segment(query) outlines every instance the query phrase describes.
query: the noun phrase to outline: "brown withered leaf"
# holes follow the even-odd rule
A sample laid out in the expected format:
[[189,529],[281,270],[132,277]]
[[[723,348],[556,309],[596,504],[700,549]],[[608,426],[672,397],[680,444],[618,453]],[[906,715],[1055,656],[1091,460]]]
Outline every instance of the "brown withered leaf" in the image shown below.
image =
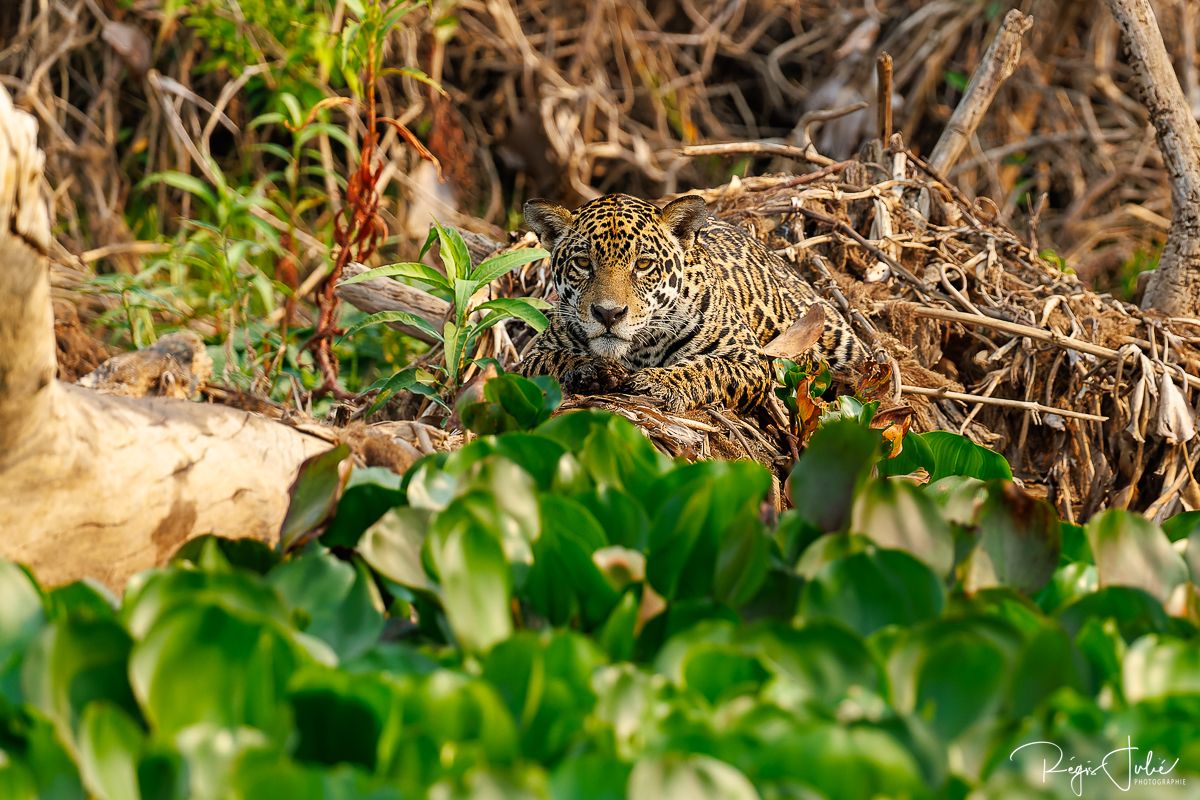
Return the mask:
[[797,429],[796,434],[801,442],[806,442],[818,426],[820,416],[828,404],[821,400],[812,398],[812,387],[813,377],[811,376],[803,379],[797,388],[796,396],[797,408]]
[[892,368],[890,363],[871,362],[865,369],[864,374],[858,379],[855,395],[864,402],[870,402],[876,400],[881,400],[890,396],[892,389]]
[[870,427],[880,430],[884,439],[889,445],[888,458],[895,458],[902,450],[903,439],[910,427],[915,410],[908,406],[897,406],[877,412],[870,422]]
[[763,346],[763,354],[773,357],[794,359],[810,350],[820,339],[824,329],[825,319],[824,310],[818,305],[812,305],[806,314],[781,334]]

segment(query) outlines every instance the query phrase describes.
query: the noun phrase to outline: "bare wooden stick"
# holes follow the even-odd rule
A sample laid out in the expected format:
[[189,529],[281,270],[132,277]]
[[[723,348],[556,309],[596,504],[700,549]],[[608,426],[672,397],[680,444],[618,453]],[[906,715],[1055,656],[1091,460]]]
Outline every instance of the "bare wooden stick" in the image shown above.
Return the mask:
[[888,52],[882,52],[877,59],[877,127],[881,141],[886,145],[891,139],[893,123],[892,98],[893,88],[893,58]]
[[905,394],[916,395],[960,401],[981,405],[987,405],[1016,408],[1050,414],[1056,414],[1063,417],[1102,422],[1107,421],[1108,417],[1048,406],[1035,402],[972,394],[948,390],[943,388],[928,388],[901,384],[901,392]]
[[946,174],[965,148],[987,111],[999,89],[1015,69],[1019,60],[1022,36],[1032,25],[1033,19],[1014,9],[1008,12],[1000,28],[971,79],[963,96],[930,156],[929,164],[937,172]]
[[713,155],[772,155],[801,160],[827,167],[840,163],[836,160],[819,154],[810,148],[769,141],[753,141],[715,144],[686,146],[680,149],[681,154],[689,157]]
[[1151,308],[1170,315],[1193,316],[1200,312],[1200,131],[1174,70],[1149,0],[1107,0],[1108,6],[1121,29],[1135,83],[1156,132],[1158,145],[1171,180],[1173,217],[1159,266],[1150,277],[1142,303],[1143,308]]
[[[1048,330],[986,316],[912,304],[905,304],[914,316],[952,321],[1006,332],[1085,353],[1107,360],[1117,361],[1123,357],[1119,351],[1067,336]],[[1200,378],[1179,370],[1171,369],[1172,374],[1178,372],[1190,386],[1200,388]],[[1157,362],[1152,362],[1157,372],[1168,369]]]

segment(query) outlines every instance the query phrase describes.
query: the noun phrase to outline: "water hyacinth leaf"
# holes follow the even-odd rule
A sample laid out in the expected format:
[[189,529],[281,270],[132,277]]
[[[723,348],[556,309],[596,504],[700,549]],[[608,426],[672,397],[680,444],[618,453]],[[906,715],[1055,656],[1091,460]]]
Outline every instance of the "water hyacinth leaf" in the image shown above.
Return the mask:
[[821,530],[828,532],[842,530],[849,521],[854,492],[880,455],[880,434],[852,420],[838,420],[822,427],[813,435],[792,472],[788,482],[796,513]]
[[1161,525],[1163,531],[1172,542],[1187,538],[1195,533],[1200,532],[1200,511],[1187,511],[1175,515],[1163,521]]
[[710,798],[722,800],[759,800],[760,796],[746,776],[731,765],[708,756],[667,754],[659,756],[645,756],[635,764],[629,777],[627,797],[631,800],[693,800],[697,798]]
[[920,561],[904,552],[891,550],[877,550],[855,554],[827,564],[804,586],[799,607],[799,616],[806,621],[830,619],[844,623],[863,637],[889,625],[912,625],[939,617],[944,603],[944,590],[937,575]]
[[387,511],[406,502],[406,493],[401,489],[402,477],[384,467],[353,468],[331,521],[320,538],[325,546],[355,547],[365,531],[378,521]]
[[647,565],[647,580],[666,599],[701,598],[711,593],[720,602],[737,605],[749,599],[766,575],[768,542],[758,516],[759,507],[770,487],[770,477],[759,465],[749,462],[702,462],[676,468],[654,484],[648,494],[655,499]]
[[1111,586],[1086,595],[1057,612],[1057,619],[1070,634],[1075,635],[1088,620],[1104,621],[1113,620],[1125,641],[1131,642],[1148,633],[1164,633],[1174,629],[1173,622],[1155,597],[1143,590],[1124,586]]
[[1139,639],[1130,646],[1122,667],[1122,684],[1126,699],[1132,703],[1171,697],[1200,697],[1200,646],[1197,642],[1159,635],[1149,635]]
[[1032,497],[1009,481],[994,481],[988,484],[988,496],[980,509],[977,520],[979,540],[967,559],[963,586],[969,593],[997,586],[1008,586],[1031,595],[1039,591],[1050,581],[1058,564],[1061,545],[1061,533],[1057,516],[1050,504]]
[[280,742],[290,728],[290,718],[283,702],[286,685],[296,667],[307,659],[269,622],[242,618],[220,607],[206,604],[179,605],[161,616],[130,654],[128,672],[140,705],[157,734],[170,737],[201,721],[228,728],[255,727]]
[[1124,510],[1114,509],[1097,514],[1086,526],[1088,540],[1094,555],[1100,587],[1123,586],[1140,588],[1153,596],[1161,603],[1166,604],[1175,588],[1189,580],[1189,572],[1183,557],[1172,547],[1168,538],[1158,526],[1141,516]]
[[482,652],[511,635],[512,623],[509,605],[511,596],[511,577],[508,563],[500,543],[494,534],[479,524],[463,519],[452,526],[436,527],[426,542],[430,559],[436,570],[441,590],[441,596],[450,625],[462,647],[470,652]]
[[344,487],[349,478],[352,466],[349,447],[343,443],[327,451],[311,457],[302,464],[298,475],[289,491],[290,501],[280,533],[280,548],[285,551],[298,542],[301,537],[322,525],[332,514]]
[[533,561],[524,590],[532,606],[553,625],[564,625],[576,619],[589,629],[604,622],[620,597],[593,560],[593,554],[608,543],[602,528],[583,506],[567,498],[543,495],[540,499],[541,532],[533,544]]
[[355,675],[327,668],[309,668],[294,678],[289,689],[289,702],[293,711],[298,739],[295,749],[295,757],[306,762],[334,765],[339,763],[356,764],[372,770],[378,763],[380,739],[399,699],[397,690],[380,677],[372,675]]
[[127,672],[127,665],[133,643],[125,629],[113,619],[63,621],[46,628],[27,652],[22,671],[22,683],[26,700],[52,722],[60,740],[73,748],[77,747],[76,733],[84,709],[94,701],[108,701],[136,718],[139,713]]
[[815,706],[833,715],[841,701],[849,697],[883,697],[885,684],[883,671],[861,638],[841,625],[830,622],[815,622],[798,629],[780,624],[765,625],[752,632],[747,638],[765,666],[777,678],[764,689],[765,694],[784,708],[795,710]]
[[948,476],[963,476],[986,480],[998,479],[1011,480],[1013,476],[1011,469],[1004,457],[989,448],[978,445],[961,435],[943,431],[931,431],[917,435],[929,449],[935,467],[929,476],[932,482]]
[[34,582],[23,570],[11,562],[0,560],[0,697],[16,705],[20,704],[21,696],[19,682],[20,668],[28,647],[45,624],[45,616],[42,599]]
[[396,583],[416,590],[429,591],[433,589],[423,567],[421,553],[430,524],[431,512],[425,509],[403,507],[390,510],[366,532],[359,545],[359,552],[372,569]]
[[565,759],[556,767],[550,777],[550,789],[552,798],[588,798],[592,800],[625,800],[627,783],[632,766],[616,759],[592,754],[583,754],[576,757]]
[[80,723],[79,740],[79,761],[82,778],[89,791],[102,800],[137,800],[140,796],[137,768],[146,737],[139,723],[118,706],[104,701],[90,703],[85,709]]
[[368,650],[378,639],[385,623],[380,609],[382,602],[372,580],[361,565],[344,562],[325,552],[314,548],[274,569],[268,577],[268,583],[277,590],[301,622],[298,626],[301,630],[326,642],[342,660],[353,659]]
[[905,481],[881,479],[868,482],[855,499],[852,511],[850,529],[862,534],[881,547],[906,551],[922,560],[941,576],[949,575],[954,563],[954,541],[950,526],[932,500],[916,486]]

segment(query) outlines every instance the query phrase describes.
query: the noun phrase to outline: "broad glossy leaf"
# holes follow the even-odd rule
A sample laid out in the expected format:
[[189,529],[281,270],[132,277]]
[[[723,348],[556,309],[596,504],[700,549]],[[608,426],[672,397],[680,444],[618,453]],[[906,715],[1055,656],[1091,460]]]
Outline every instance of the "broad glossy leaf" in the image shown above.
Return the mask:
[[1200,644],[1195,639],[1189,640],[1157,635],[1148,635],[1137,640],[1130,646],[1122,667],[1122,684],[1126,699],[1132,703],[1174,696],[1200,696]]
[[771,482],[763,467],[748,461],[730,462],[713,461],[680,466],[665,475],[653,485],[647,495],[653,499],[647,571],[648,582],[667,600],[713,596],[717,601],[737,605],[751,598],[766,574],[768,541],[758,514]]
[[1126,641],[1130,642],[1147,633],[1163,633],[1173,629],[1172,620],[1164,611],[1162,606],[1153,596],[1142,590],[1128,587],[1112,586],[1091,593],[1068,605],[1057,613],[1057,617],[1066,630],[1074,636],[1088,620],[1114,620]]
[[289,615],[277,592],[256,576],[244,571],[210,572],[175,566],[164,570],[151,572],[140,577],[136,584],[128,588],[120,616],[135,639],[142,639],[161,616],[178,607],[209,603],[221,606],[244,617],[275,621],[281,623],[289,622]]
[[934,467],[930,476],[932,482],[948,476],[964,476],[987,480],[997,479],[1012,480],[1012,470],[1003,456],[991,449],[974,443],[964,436],[944,431],[931,431],[917,435],[928,447],[933,459]]
[[295,757],[306,762],[333,765],[341,763],[356,764],[373,771],[378,763],[380,745],[390,718],[399,711],[400,696],[396,689],[380,678],[370,675],[352,675],[341,671],[324,668],[310,668],[297,675],[291,684],[288,694],[295,721],[297,741],[294,751]]
[[553,800],[567,800],[571,798],[588,798],[592,800],[626,800],[626,789],[631,766],[616,759],[593,754],[584,754],[562,760],[550,776],[550,793]]
[[533,544],[533,562],[523,592],[533,608],[553,625],[562,626],[576,620],[587,629],[597,626],[606,619],[619,598],[618,592],[606,579],[593,560],[594,553],[608,544],[604,532],[583,506],[566,498],[544,495],[538,499],[542,531]]
[[1009,481],[995,481],[988,484],[988,498],[980,509],[977,520],[979,540],[967,560],[963,582],[968,593],[996,586],[1007,586],[1032,595],[1049,582],[1058,564],[1061,545],[1059,521],[1052,507],[1044,501],[1035,499]]
[[880,434],[852,420],[839,420],[822,427],[815,432],[789,478],[790,492],[796,513],[821,530],[826,532],[841,530],[848,524],[854,492],[880,455]]
[[325,522],[332,514],[351,472],[350,453],[348,446],[343,443],[329,450],[309,458],[301,465],[299,474],[289,490],[290,501],[280,533],[280,548],[285,551],[294,545],[304,535],[314,530]]
[[129,660],[129,673],[138,701],[157,734],[171,736],[197,723],[210,723],[224,728],[257,727],[279,743],[291,728],[290,714],[284,702],[286,684],[296,667],[308,660],[268,622],[243,618],[215,605],[191,604],[176,607],[162,615],[134,648]]
[[403,504],[407,495],[401,488],[402,478],[387,468],[379,467],[353,468],[331,521],[321,537],[321,542],[328,547],[355,547],[366,530],[374,524],[390,509]]
[[645,756],[635,764],[629,778],[627,797],[631,800],[694,800],[699,797],[714,800],[759,800],[759,795],[745,775],[732,766],[708,756],[667,754],[660,756]]
[[1189,580],[1188,569],[1181,555],[1173,549],[1169,540],[1160,528],[1140,515],[1122,510],[1114,509],[1100,513],[1090,521],[1086,527],[1089,542],[1095,558],[1100,586],[1125,586],[1143,589],[1165,605],[1175,587]]
[[433,588],[423,568],[421,553],[429,527],[431,514],[428,510],[406,507],[390,510],[367,531],[359,546],[359,551],[368,564],[379,573],[398,584],[417,590],[428,591]]
[[140,796],[137,768],[146,735],[138,722],[118,706],[105,701],[98,701],[86,706],[80,724],[79,737],[79,763],[84,782],[90,792],[103,800],[137,800]]
[[861,635],[866,636],[887,625],[910,625],[939,617],[944,603],[944,591],[938,576],[920,561],[902,551],[878,550],[874,552],[858,553],[827,564],[805,586],[800,600],[799,614],[804,621],[833,620],[847,625]]
[[208,534],[189,539],[172,556],[172,562],[185,561],[205,569],[205,557],[213,554],[205,552],[209,548],[214,548],[223,558],[225,565],[238,567],[259,574],[266,574],[280,559],[279,553],[260,540],[253,538],[232,539]]
[[748,638],[760,656],[760,662],[775,676],[764,689],[765,696],[785,708],[796,711],[809,707],[819,708],[832,716],[842,701],[852,697],[861,701],[864,696],[883,697],[886,693],[883,671],[861,638],[839,624],[828,622],[816,622],[799,629],[776,624],[763,626],[751,632]]
[[276,589],[302,623],[297,625],[301,630],[326,642],[341,660],[356,658],[374,645],[383,629],[382,602],[374,585],[364,566],[339,560],[327,552],[314,548],[278,566],[268,575],[268,583]]
[[21,666],[27,649],[46,622],[42,599],[35,584],[23,570],[11,562],[0,560],[0,698],[19,706],[21,700],[19,678]]
[[127,673],[127,666],[133,642],[126,631],[115,620],[65,620],[46,628],[27,653],[23,666],[22,682],[26,699],[52,721],[60,739],[74,749],[77,745],[76,734],[83,711],[93,701],[107,701],[136,717],[139,713]]
[[940,576],[948,576],[954,564],[954,542],[949,523],[943,517],[935,503],[917,487],[906,481],[881,479],[868,482],[855,499],[851,516],[850,530],[863,534],[881,547],[909,552],[927,564]]
[[512,580],[507,559],[496,535],[477,523],[462,518],[456,524],[436,527],[426,541],[430,560],[437,572],[442,601],[450,624],[461,646],[470,652],[482,652],[512,634],[512,620],[509,606]]

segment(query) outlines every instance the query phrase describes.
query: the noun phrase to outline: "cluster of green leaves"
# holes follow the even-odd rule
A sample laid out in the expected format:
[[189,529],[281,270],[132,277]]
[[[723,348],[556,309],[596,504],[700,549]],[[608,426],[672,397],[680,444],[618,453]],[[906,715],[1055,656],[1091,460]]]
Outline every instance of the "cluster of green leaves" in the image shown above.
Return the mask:
[[422,259],[437,241],[444,272],[419,262],[394,263],[366,271],[344,281],[349,284],[380,278],[400,278],[450,303],[453,312],[440,330],[423,318],[405,311],[384,311],[373,314],[348,329],[345,335],[349,337],[365,329],[389,323],[400,323],[420,330],[440,343],[443,351],[442,364],[407,368],[377,381],[371,388],[379,391],[371,410],[378,408],[398,391],[411,391],[429,397],[449,411],[460,386],[464,368],[471,359],[480,335],[502,321],[516,319],[526,323],[539,333],[549,324],[543,312],[551,305],[540,298],[498,298],[476,302],[473,297],[480,289],[521,266],[549,256],[545,250],[538,248],[512,250],[490,258],[475,266],[465,241],[457,230],[443,227],[435,221],[420,252]]
[[[330,257],[317,254],[303,242],[323,241],[332,252],[334,208],[330,206],[330,183],[346,190],[346,176],[359,161],[357,139],[331,120],[331,108],[365,96],[364,71],[384,81],[395,75],[430,84],[428,76],[411,65],[382,70],[389,35],[423,5],[415,0],[349,0],[343,13],[327,0],[244,0],[232,5],[214,0],[166,3],[163,9],[166,29],[182,23],[196,35],[171,41],[163,58],[172,57],[175,41],[194,48],[192,55],[199,63],[191,90],[202,97],[250,68],[237,103],[222,105],[235,125],[217,125],[199,148],[205,163],[190,170],[152,171],[142,164],[145,148],[130,156],[128,168],[137,183],[125,210],[130,229],[141,239],[161,241],[166,252],[135,273],[99,274],[91,289],[122,301],[102,320],[124,345],[147,346],[160,334],[184,326],[203,329],[221,381],[288,398],[295,388],[309,389],[323,381],[299,347],[313,335],[311,324],[280,325],[283,309],[306,272],[329,267]],[[342,344],[336,350],[348,388],[358,392],[382,373],[390,374],[409,361],[421,344],[381,326],[369,330],[352,347]],[[343,324],[355,324],[365,315],[349,310]],[[334,20],[343,20],[340,30],[331,29]]]
[[[774,518],[769,473],[749,462],[676,463],[656,451],[638,430],[619,417],[586,411],[546,418],[555,393],[514,376],[501,376],[477,417],[506,432],[418,462],[403,478],[375,469],[355,470],[320,538],[283,557],[257,543],[210,539],[189,543],[170,566],[138,575],[119,602],[85,582],[45,591],[15,565],[0,565],[0,797],[406,797],[705,798],[1030,797],[1072,796],[1067,774],[1042,775],[1044,753],[1009,759],[1020,744],[1044,739],[1093,764],[1129,738],[1136,747],[1179,762],[1169,777],[1195,779],[1200,763],[1200,643],[1195,625],[1200,526],[1194,515],[1173,519],[1165,530],[1125,511],[1107,511],[1083,527],[1068,524],[1005,478],[981,477],[993,466],[970,442],[924,442],[929,474],[958,470],[925,486],[877,472],[882,436],[854,419],[833,419],[814,434],[788,482],[795,507]],[[326,516],[318,472],[330,470],[329,458],[305,476],[289,517],[297,531]]]

